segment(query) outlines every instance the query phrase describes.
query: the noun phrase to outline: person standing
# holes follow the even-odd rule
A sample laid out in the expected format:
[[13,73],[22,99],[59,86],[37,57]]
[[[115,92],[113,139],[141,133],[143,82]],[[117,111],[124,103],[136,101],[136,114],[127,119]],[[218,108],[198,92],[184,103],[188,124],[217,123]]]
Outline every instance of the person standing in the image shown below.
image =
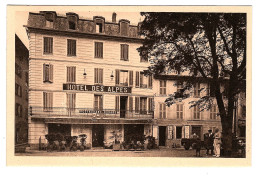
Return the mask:
[[220,157],[220,153],[221,143],[222,143],[221,140],[221,133],[218,128],[215,129],[214,140],[214,151],[215,155],[212,156]]
[[213,135],[212,130],[209,129],[207,134],[206,132],[204,135],[204,143],[206,150],[206,155],[209,155],[209,150],[211,150],[211,155],[213,155],[213,147],[214,133]]

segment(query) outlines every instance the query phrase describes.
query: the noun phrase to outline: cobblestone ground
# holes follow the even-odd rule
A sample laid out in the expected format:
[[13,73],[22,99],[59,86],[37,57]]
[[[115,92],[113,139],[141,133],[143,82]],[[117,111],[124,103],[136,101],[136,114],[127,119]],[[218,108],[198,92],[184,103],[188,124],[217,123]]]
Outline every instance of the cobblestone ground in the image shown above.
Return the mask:
[[[110,149],[96,149],[86,150],[82,152],[81,151],[71,152],[57,152],[37,151],[30,151],[26,153],[16,153],[16,156],[76,156],[97,157],[196,157],[196,155],[195,150],[185,150],[182,148],[177,148],[173,149],[158,149],[154,150],[136,151],[113,151]],[[206,150],[201,150],[201,156],[199,157],[214,157],[212,156],[206,156]]]

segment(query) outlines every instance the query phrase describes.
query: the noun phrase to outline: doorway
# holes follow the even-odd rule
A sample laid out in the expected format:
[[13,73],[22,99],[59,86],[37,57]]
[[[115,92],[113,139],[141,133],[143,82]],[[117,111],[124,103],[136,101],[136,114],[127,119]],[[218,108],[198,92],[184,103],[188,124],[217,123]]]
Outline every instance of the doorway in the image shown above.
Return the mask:
[[120,96],[120,118],[125,118],[127,106],[127,98],[129,97],[125,96]]
[[195,132],[196,134],[201,140],[201,126],[192,126],[192,136]]
[[144,132],[144,125],[142,124],[125,124],[124,127],[124,140],[128,143],[130,143],[132,141],[141,141],[143,140]]
[[103,147],[104,133],[104,126],[102,125],[93,125],[92,128],[92,147]]
[[159,146],[165,146],[166,140],[166,126],[159,126]]

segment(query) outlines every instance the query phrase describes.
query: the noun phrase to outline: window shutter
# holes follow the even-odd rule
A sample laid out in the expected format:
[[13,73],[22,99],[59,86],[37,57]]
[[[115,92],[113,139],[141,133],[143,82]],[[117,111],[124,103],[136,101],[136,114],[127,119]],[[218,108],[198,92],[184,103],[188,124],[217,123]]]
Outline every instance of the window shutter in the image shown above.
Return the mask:
[[120,77],[120,71],[118,70],[116,70],[115,80],[115,84],[118,85],[119,85]]
[[133,97],[129,97],[129,112],[132,112],[133,110]]
[[119,96],[115,96],[115,108],[116,112],[119,112]]
[[133,86],[133,71],[129,71],[129,86]]
[[49,81],[52,82],[53,82],[53,65],[50,64],[49,73]]
[[45,73],[46,75],[46,64],[43,64],[43,82],[47,81],[46,80]]
[[99,79],[98,83],[102,84],[103,82],[103,69],[99,69]]
[[94,83],[98,83],[98,68],[94,68]]
[[120,59],[123,60],[124,58],[124,45],[123,44],[119,45],[121,46],[121,51],[120,49],[121,53]]
[[125,60],[128,61],[129,60],[128,56],[129,58],[128,54],[129,56],[129,45],[125,45]]
[[103,108],[103,96],[99,96],[99,110],[101,110],[102,112]]
[[150,74],[148,77],[148,88],[152,88],[152,80],[153,82],[152,77]]
[[138,113],[139,113],[140,107],[140,97],[135,97],[135,112]]
[[136,87],[140,87],[140,79],[139,81],[140,77],[139,79],[140,75],[138,74],[140,74],[137,70],[136,73]]

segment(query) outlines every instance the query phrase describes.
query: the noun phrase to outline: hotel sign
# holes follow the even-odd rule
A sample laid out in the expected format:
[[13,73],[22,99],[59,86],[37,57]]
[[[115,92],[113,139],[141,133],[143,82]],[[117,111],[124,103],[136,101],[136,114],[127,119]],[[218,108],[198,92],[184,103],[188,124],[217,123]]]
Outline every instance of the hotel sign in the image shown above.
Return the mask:
[[63,84],[63,90],[67,90],[84,91],[88,91],[103,92],[120,93],[131,93],[131,87],[127,87],[113,86],[94,85],[75,84]]

